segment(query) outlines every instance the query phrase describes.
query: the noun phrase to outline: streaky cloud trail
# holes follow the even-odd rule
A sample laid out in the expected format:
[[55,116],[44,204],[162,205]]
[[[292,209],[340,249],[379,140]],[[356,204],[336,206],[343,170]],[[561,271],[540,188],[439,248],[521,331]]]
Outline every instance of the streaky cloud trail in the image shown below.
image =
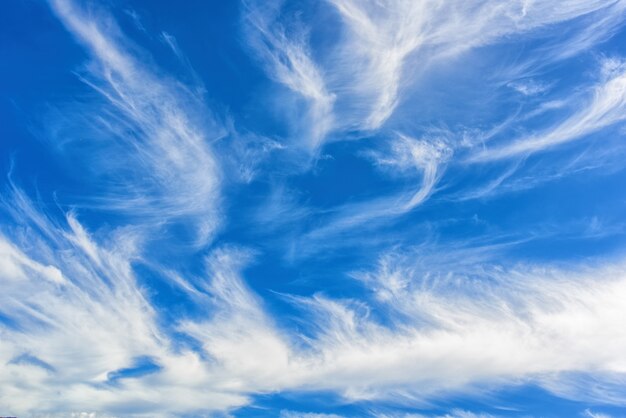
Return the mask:
[[[195,227],[199,244],[210,240],[219,227],[219,208],[221,174],[219,164],[208,142],[225,134],[216,121],[202,124],[200,118],[206,118],[206,113],[198,98],[175,81],[146,66],[123,45],[125,41],[113,22],[95,12],[95,19],[69,1],[55,0],[50,4],[68,30],[84,45],[94,61],[88,68],[91,76],[85,80],[110,104],[108,116],[112,125],[97,124],[96,130],[105,132],[104,137],[94,139],[105,142],[104,152],[94,144],[94,155],[90,156],[105,184],[105,195],[96,197],[95,202],[103,207],[153,219],[155,224],[170,219],[189,219]],[[119,175],[134,181],[119,181]],[[120,132],[119,125],[126,129]]]

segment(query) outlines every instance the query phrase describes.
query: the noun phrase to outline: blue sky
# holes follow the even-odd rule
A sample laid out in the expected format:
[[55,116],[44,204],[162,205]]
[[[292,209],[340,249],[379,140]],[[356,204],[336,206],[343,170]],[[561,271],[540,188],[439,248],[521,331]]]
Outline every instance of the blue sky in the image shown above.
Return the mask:
[[407,0],[260,1],[18,0],[3,3],[0,15],[0,280],[0,415],[24,417],[270,417],[293,418],[377,417],[414,418],[573,417],[626,417],[626,144],[626,0],[507,0],[422,2]]

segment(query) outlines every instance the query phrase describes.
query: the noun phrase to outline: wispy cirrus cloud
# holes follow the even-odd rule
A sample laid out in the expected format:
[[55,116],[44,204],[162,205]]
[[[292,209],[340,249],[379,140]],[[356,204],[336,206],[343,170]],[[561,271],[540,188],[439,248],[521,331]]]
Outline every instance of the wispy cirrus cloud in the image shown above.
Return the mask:
[[[540,73],[552,64],[570,58],[609,37],[623,24],[624,0],[441,2],[328,0],[301,14],[302,3],[245,1],[241,7],[244,42],[274,83],[269,90],[287,111],[278,118],[290,127],[288,141],[272,139],[249,126],[239,133],[236,112],[224,123],[204,103],[202,92],[161,71],[149,54],[126,38],[109,13],[69,0],[50,0],[52,11],[91,59],[77,75],[93,90],[50,117],[48,134],[60,153],[84,164],[84,195],[56,207],[33,200],[9,178],[7,190],[0,194],[0,407],[16,416],[223,416],[254,404],[256,395],[329,394],[374,416],[422,417],[412,412],[393,414],[394,405],[420,407],[461,395],[480,396],[513,387],[537,386],[559,397],[599,404],[626,406],[625,258],[608,251],[601,260],[570,256],[567,265],[523,253],[519,259],[498,249],[528,241],[538,223],[543,237],[558,235],[592,240],[623,233],[620,217],[573,210],[569,219],[536,221],[523,215],[526,196],[503,207],[468,201],[508,190],[525,190],[573,172],[608,171],[606,155],[618,160],[617,145],[526,166],[522,158],[502,166],[490,162],[541,152],[623,122],[626,66],[622,60],[603,58],[600,81],[581,94]],[[437,108],[433,122],[392,123],[397,112],[419,120],[419,95],[427,102],[429,92],[411,91],[425,73],[445,67],[469,51],[524,37],[531,52],[494,70],[495,82],[484,87],[496,105],[475,110],[464,94],[452,73],[438,93],[473,126],[460,128]],[[312,158],[337,151],[326,143],[374,136],[338,151],[365,157],[370,165],[350,159],[363,186],[354,196],[344,192],[353,185],[318,184]],[[463,243],[444,237],[438,247],[422,231],[461,219],[488,225],[484,228],[453,230]],[[339,414],[308,412],[308,405],[282,404],[270,412],[284,417],[335,418]],[[158,38],[192,72],[172,27]],[[492,417],[449,406],[439,418]],[[544,210],[545,194],[537,193],[531,212]],[[303,276],[313,276],[308,287],[291,286]],[[555,34],[563,23],[575,20],[566,34]],[[486,112],[489,130],[474,119]],[[338,169],[327,182],[344,182]],[[327,18],[323,23],[306,21],[311,16]],[[188,245],[188,230],[197,245]]]
[[562,144],[579,139],[605,128],[623,121],[626,105],[626,75],[624,64],[620,59],[605,59],[602,64],[602,76],[600,81],[589,89],[588,98],[580,105],[579,109],[560,123],[534,135],[517,139],[499,147],[492,147],[481,151],[470,157],[470,161],[481,162],[503,159],[526,155],[550,149]]
[[421,204],[432,192],[441,173],[443,164],[451,157],[452,151],[444,139],[424,140],[418,140],[399,133],[397,139],[391,142],[390,152],[386,154],[372,153],[375,162],[379,167],[391,169],[396,175],[402,173],[421,173],[422,180],[419,189],[403,204],[395,206],[399,212],[406,212]]
[[[259,327],[265,315],[257,305],[256,299],[241,282],[236,273],[235,257],[242,258],[234,250],[218,252],[209,259],[211,281],[206,287],[198,284],[192,295],[196,303],[202,303],[213,324],[210,328],[200,321],[194,328],[181,319],[181,328],[188,331],[187,338],[200,337],[206,354],[195,351],[163,328],[159,313],[139,283],[132,264],[142,259],[141,231],[125,228],[112,231],[105,243],[99,242],[69,213],[63,221],[53,221],[23,195],[17,188],[4,196],[4,204],[10,204],[15,229],[4,230],[0,238],[1,270],[3,279],[2,332],[0,355],[3,372],[0,380],[6,389],[0,395],[0,406],[18,415],[37,413],[115,413],[120,410],[125,416],[162,416],[189,411],[221,411],[248,403],[247,396],[256,389],[250,378],[264,368],[279,372],[275,363],[268,363],[265,355],[276,356],[277,352],[271,342],[274,330]],[[268,334],[268,352],[258,358],[261,336]],[[251,338],[247,354],[239,339],[246,335]],[[246,364],[239,361],[249,356],[251,360]],[[203,329],[204,333],[199,334],[194,329]]]
[[219,226],[220,168],[209,142],[224,135],[224,131],[214,119],[206,118],[208,111],[202,104],[201,98],[138,58],[113,21],[102,12],[84,10],[67,0],[53,0],[50,4],[60,20],[85,48],[93,60],[81,78],[104,98],[105,103],[79,107],[76,115],[66,115],[56,122],[63,150],[71,154],[68,145],[84,138],[85,132],[90,136],[87,147],[92,149],[91,155],[81,154],[87,161],[101,189],[91,203],[97,206],[153,220],[152,224],[170,220],[188,220],[194,225],[199,243],[209,240]]
[[[364,154],[377,168],[393,177],[402,179],[411,185],[399,192],[359,202],[346,204],[332,209],[326,220],[322,225],[307,232],[297,244],[302,246],[303,254],[316,251],[317,243],[323,243],[322,247],[329,246],[329,238],[350,234],[360,228],[368,234],[373,230],[390,222],[422,205],[433,193],[437,183],[445,170],[445,166],[452,155],[452,149],[445,138],[439,137],[417,139],[397,132],[384,150],[370,151]],[[336,244],[342,244],[340,239]]]
[[[541,59],[531,56],[509,69],[497,70],[508,74],[508,81],[520,91],[539,91],[539,85],[520,84],[519,80],[531,76],[548,63],[567,59],[610,37],[622,23],[626,3],[619,1],[569,1],[564,3],[507,1],[476,4],[456,1],[424,4],[407,1],[373,1],[331,0],[330,4],[337,13],[337,30],[323,32],[325,36],[333,36],[332,43],[325,41],[323,50],[315,51],[305,35],[316,28],[283,15],[283,2],[264,4],[246,2],[243,21],[248,45],[259,59],[269,75],[309,102],[306,118],[295,118],[305,125],[301,135],[310,149],[317,149],[332,132],[342,132],[344,138],[352,138],[344,133],[361,132],[360,136],[382,129],[403,100],[403,96],[423,75],[466,52],[530,33],[577,19],[585,20],[576,24],[577,30],[559,37],[546,49],[537,52]],[[323,18],[332,20],[332,15],[325,14]]]
[[[273,317],[243,281],[241,269],[250,253],[234,247],[215,250],[207,259],[206,279],[187,280],[187,292],[202,314],[180,317],[175,333],[162,327],[156,307],[152,305],[137,281],[131,262],[142,257],[141,244],[133,230],[114,230],[108,246],[96,241],[70,213],[62,223],[50,220],[15,190],[9,198],[17,229],[4,231],[1,243],[4,301],[2,308],[3,336],[0,351],[5,371],[1,403],[20,415],[35,411],[132,411],[139,414],[225,410],[246,404],[252,394],[285,390],[337,392],[349,400],[403,398],[426,401],[446,393],[482,390],[525,382],[535,384],[566,397],[580,398],[580,381],[590,376],[603,383],[585,395],[596,401],[621,404],[626,400],[619,388],[626,374],[624,337],[621,317],[626,285],[623,263],[565,269],[541,265],[506,268],[491,262],[492,252],[474,253],[470,250],[427,258],[410,252],[385,255],[374,270],[354,273],[372,295],[362,300],[337,299],[319,294],[309,297],[287,297],[298,305],[309,325],[300,333]],[[175,342],[182,335],[198,344]],[[18,381],[29,381],[29,387],[14,384]]]
[[[9,318],[11,326],[2,330],[2,361],[6,366],[3,373],[4,383],[8,390],[2,394],[2,405],[9,410],[24,413],[28,411],[52,411],[65,410],[64,404],[71,403],[75,410],[93,410],[92,400],[101,405],[114,399],[104,391],[99,391],[98,386],[106,387],[107,373],[131,366],[137,356],[156,355],[163,350],[163,341],[155,325],[154,318],[155,312],[134,283],[130,266],[131,260],[137,257],[135,237],[132,231],[117,231],[115,247],[104,248],[92,241],[73,215],[69,214],[66,219],[66,229],[46,217],[16,189],[10,197],[16,227],[28,228],[25,236],[2,237],[2,270],[12,272],[10,281],[4,274],[3,283],[4,302],[2,309],[3,318]],[[25,355],[37,361],[19,362],[10,361]],[[38,255],[36,259],[19,248],[20,244]],[[29,381],[29,387],[13,386],[20,381]],[[57,254],[66,254],[58,259]]]
[[304,137],[304,147],[314,154],[326,139],[326,136],[333,127],[334,121],[333,109],[334,95],[327,91],[322,71],[312,58],[305,29],[293,24],[288,26],[281,21],[280,15],[282,2],[269,2],[245,1],[243,21],[247,40],[265,68],[270,77],[300,96],[306,103],[306,118],[297,117],[298,124],[305,122],[303,126],[296,127],[295,135]]
[[584,411],[583,415],[584,417],[593,418],[611,418],[611,416],[603,413],[597,412],[596,412],[588,409]]
[[[582,49],[573,46],[582,44],[589,45],[600,40],[605,33],[613,30],[620,20],[614,18],[624,12],[624,2],[584,1],[560,2],[557,7],[550,2],[522,2],[518,1],[470,3],[465,2],[417,3],[409,1],[374,1],[358,2],[350,0],[333,0],[332,3],[340,13],[346,29],[340,44],[336,65],[332,67],[352,96],[348,102],[361,106],[357,128],[377,129],[390,117],[400,101],[401,86],[408,84],[431,64],[477,47],[491,44],[506,36],[518,35],[545,26],[573,19],[594,12],[603,12],[612,19],[613,25],[605,25],[599,30],[585,36],[580,32],[578,42],[567,42],[565,48],[569,48],[567,54],[562,47],[555,59],[561,59],[574,54]],[[412,71],[406,71],[407,64],[411,66]]]
[[[501,384],[534,383],[556,391],[563,376],[564,386],[572,390],[560,393],[575,398],[581,394],[566,384],[569,371],[576,371],[582,380],[587,372],[618,387],[625,373],[621,343],[619,319],[619,295],[624,291],[623,266],[601,267],[584,273],[525,266],[514,270],[502,270],[496,266],[468,264],[461,271],[423,271],[409,257],[405,259],[383,259],[380,270],[364,278],[375,291],[379,306],[370,308],[356,301],[338,301],[319,296],[307,302],[315,314],[316,347],[327,361],[319,369],[320,375],[328,374],[347,397],[371,399],[400,392],[418,398],[431,398],[442,392],[490,387],[489,382]],[[625,399],[608,390],[595,393],[596,398],[621,403]],[[380,308],[386,313],[387,327],[375,320]],[[477,266],[475,272],[467,268],[471,265]],[[612,336],[604,342],[602,335]]]

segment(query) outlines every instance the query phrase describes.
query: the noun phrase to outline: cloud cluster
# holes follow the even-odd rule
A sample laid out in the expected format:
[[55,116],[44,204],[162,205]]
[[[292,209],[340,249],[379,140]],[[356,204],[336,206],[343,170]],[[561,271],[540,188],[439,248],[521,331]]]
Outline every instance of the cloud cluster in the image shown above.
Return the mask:
[[[402,100],[401,93],[436,64],[476,48],[492,44],[506,37],[517,36],[551,25],[592,15],[604,24],[594,24],[576,33],[573,38],[551,47],[552,53],[544,52],[550,59],[544,61],[565,59],[606,38],[620,24],[625,2],[587,1],[574,0],[565,2],[493,1],[476,3],[457,1],[429,3],[418,3],[410,1],[373,1],[333,0],[329,2],[336,11],[341,25],[331,48],[314,54],[302,35],[307,29],[296,23],[291,24],[297,28],[287,36],[285,27],[276,21],[283,2],[247,3],[245,25],[247,32],[256,34],[250,40],[250,45],[265,63],[269,75],[312,102],[311,111],[316,117],[310,118],[311,130],[317,131],[316,144],[320,144],[330,130],[351,131],[370,131],[380,129],[392,115]],[[313,56],[322,56],[315,62]]]
[[[3,410],[22,416],[35,413],[76,413],[107,412],[112,414],[157,416],[194,411],[220,411],[246,404],[248,394],[257,388],[250,379],[264,367],[279,371],[265,356],[279,353],[272,344],[273,330],[261,327],[264,315],[255,304],[255,298],[243,286],[224,257],[236,257],[236,253],[216,252],[208,262],[213,265],[211,285],[188,288],[203,305],[203,313],[212,321],[192,324],[181,320],[179,327],[190,338],[199,337],[204,349],[200,352],[179,341],[162,327],[162,320],[139,283],[132,265],[142,257],[137,232],[126,228],[112,231],[106,245],[95,240],[70,213],[63,222],[55,222],[42,213],[16,188],[9,197],[15,227],[0,238],[3,303],[0,313],[3,325],[0,346],[3,390],[0,399]],[[268,348],[263,357],[254,357],[247,363],[240,361],[259,351],[263,339],[267,340]],[[245,336],[250,344],[247,348],[240,344]]]
[[[391,235],[404,232],[392,227],[420,221],[416,215],[444,190],[442,185],[451,168],[459,178],[474,169],[487,171],[503,160],[518,158],[480,187],[469,187],[448,198],[455,203],[492,195],[510,180],[529,188],[550,176],[538,169],[530,180],[518,175],[522,158],[620,125],[626,113],[626,65],[622,59],[601,58],[600,76],[579,93],[564,93],[526,72],[570,57],[609,37],[621,23],[626,2],[620,0],[494,1],[331,0],[307,11],[337,26],[321,34],[283,2],[244,1],[241,8],[242,41],[275,85],[269,91],[289,112],[283,116],[293,138],[278,141],[253,132],[240,133],[208,109],[201,94],[162,72],[147,54],[131,44],[109,14],[64,0],[50,0],[51,10],[91,58],[78,75],[93,91],[89,99],[69,107],[69,114],[54,114],[49,134],[57,151],[67,157],[80,157],[89,189],[72,210],[62,210],[34,200],[16,185],[11,175],[0,200],[0,408],[16,416],[170,416],[227,414],[252,403],[258,394],[329,392],[348,402],[379,401],[421,405],[455,394],[481,394],[512,386],[536,385],[560,397],[625,406],[626,358],[626,260],[623,256],[574,262],[567,267],[544,261],[520,263],[478,243],[498,239],[494,234],[465,240],[466,245],[432,246],[415,238],[413,244],[368,252],[357,270],[336,263],[328,274],[335,280],[349,280],[350,296],[320,289],[295,295],[277,290],[268,300],[246,278],[246,267],[262,256],[263,238],[288,244],[296,255],[290,259],[301,270],[312,266],[300,261],[346,244],[364,247],[388,226]],[[542,64],[534,57],[517,64],[502,85],[525,104],[549,96],[540,106],[505,116],[507,121],[469,141],[455,126],[388,126],[403,104],[404,95],[426,72],[469,51],[531,33],[544,40],[543,30],[571,21],[576,33],[548,40]],[[372,179],[384,173],[387,184],[361,200],[345,201],[330,207],[305,206],[288,191],[316,177],[309,163],[291,184],[293,170],[260,165],[277,148],[290,157],[301,155],[320,157],[330,141],[368,137],[366,148],[347,148],[367,162]],[[251,218],[237,228],[262,229],[267,235],[230,230],[227,243],[218,233],[228,225],[229,208],[239,205],[236,219]],[[541,115],[563,109],[532,135],[508,133]],[[167,249],[184,241],[179,261],[154,256],[155,241]],[[252,184],[260,170],[268,170],[271,183],[265,205],[256,204],[266,185]],[[340,415],[283,410],[280,417],[336,418]],[[587,235],[597,237],[609,230],[595,215],[587,224]],[[192,230],[194,245],[188,245],[183,233],[167,235],[164,231],[171,224]],[[161,36],[179,59],[188,64],[173,35],[162,31]],[[110,223],[82,216],[82,208],[115,215]],[[454,408],[444,418],[491,417]],[[369,415],[415,417],[378,411],[374,406]],[[229,191],[242,200],[225,202]],[[234,141],[225,146],[216,140],[227,137]],[[286,316],[271,303],[290,309]]]
[[[575,398],[591,395],[581,381],[588,373],[604,380],[591,396],[595,402],[625,403],[624,393],[618,389],[626,377],[626,336],[623,329],[623,300],[626,295],[626,271],[622,263],[569,270],[536,265],[507,269],[472,256],[472,252],[442,258],[419,257],[417,253],[390,254],[380,259],[377,269],[353,274],[372,294],[364,300],[341,300],[319,294],[312,297],[289,297],[311,321],[305,334],[297,335],[271,317],[257,296],[242,282],[241,267],[251,255],[243,249],[225,247],[212,252],[207,259],[206,279],[186,280],[186,291],[201,313],[179,319],[174,331],[164,329],[133,272],[132,261],[140,256],[135,235],[129,230],[114,231],[109,247],[97,242],[70,213],[63,225],[46,218],[16,189],[11,200],[18,227],[1,239],[4,302],[0,313],[3,319],[1,347],[4,389],[0,403],[10,411],[21,414],[36,412],[124,411],[128,414],[179,413],[227,409],[245,404],[251,394],[287,390],[332,390],[352,400],[397,397],[425,401],[453,391],[488,390],[494,385],[538,384],[560,395]],[[199,344],[177,344],[181,337]]]

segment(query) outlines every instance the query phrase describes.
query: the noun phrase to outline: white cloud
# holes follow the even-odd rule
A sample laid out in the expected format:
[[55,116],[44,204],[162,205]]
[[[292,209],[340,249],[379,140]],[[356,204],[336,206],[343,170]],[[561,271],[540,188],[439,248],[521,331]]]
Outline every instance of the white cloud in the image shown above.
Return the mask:
[[[414,263],[412,254],[402,258],[384,259],[378,272],[366,277],[366,282],[376,293],[380,306],[367,309],[353,302],[318,297],[309,301],[316,313],[316,348],[325,360],[319,371],[319,380],[331,379],[348,397],[369,399],[393,393],[399,388],[420,398],[428,398],[440,391],[463,390],[478,384],[532,382],[554,389],[559,386],[559,375],[572,371],[593,373],[610,381],[612,375],[623,376],[626,371],[626,358],[622,355],[624,338],[620,321],[623,311],[620,301],[626,291],[626,274],[622,265],[594,269],[581,272],[535,267],[504,270],[499,267],[473,263],[467,256],[450,254],[448,265],[439,271]],[[383,312],[392,325],[384,326],[375,320],[377,311]],[[612,400],[622,403],[626,400],[622,397]],[[568,396],[577,397],[579,393],[569,392]],[[598,399],[609,400],[597,392]]]
[[[436,64],[478,47],[495,44],[504,39],[579,18],[590,18],[583,24],[573,26],[578,29],[540,53],[541,59],[516,64],[515,78],[526,77],[530,69],[570,57],[609,37],[621,23],[626,3],[622,1],[607,2],[602,0],[537,1],[514,0],[478,2],[451,1],[430,3],[388,0],[329,0],[338,17],[334,30],[323,34],[333,36],[332,42],[326,42],[317,50],[308,45],[303,34],[335,22],[332,15],[324,14],[325,23],[314,22],[307,28],[291,15],[283,15],[282,2],[247,2],[244,14],[244,24],[248,37],[247,42],[261,59],[269,75],[309,101],[308,115],[303,123],[308,127],[307,145],[315,150],[331,132],[368,132],[382,128],[402,101],[403,93]],[[545,89],[544,85],[512,83],[523,94],[536,94]],[[281,20],[290,22],[282,25]]]
[[241,279],[239,271],[245,262],[246,253],[236,249],[220,249],[208,258],[208,269],[211,280],[205,287],[205,291],[209,294],[216,309],[208,319],[181,321],[180,330],[202,342],[205,353],[219,362],[224,373],[223,380],[219,384],[225,388],[237,391],[272,390],[279,385],[281,381],[287,379],[290,372],[290,350],[285,338],[276,330],[272,320],[266,315],[258,298],[254,296]]
[[[388,166],[401,172],[421,172],[422,180],[420,188],[403,204],[397,207],[398,213],[407,212],[423,202],[431,194],[436,183],[441,173],[442,164],[446,162],[451,156],[451,149],[443,140],[437,139],[430,141],[414,139],[405,135],[399,134],[397,139],[391,142],[391,153],[387,155],[378,154],[375,158],[376,163],[381,166]],[[394,211],[393,206],[389,210]]]
[[[334,70],[339,72],[347,86],[355,94],[350,100],[357,103],[365,103],[363,127],[367,129],[375,129],[381,126],[390,116],[399,102],[403,80],[410,81],[405,73],[409,62],[414,75],[434,61],[477,47],[493,43],[505,36],[518,34],[547,25],[568,20],[603,9],[606,15],[613,16],[621,14],[624,5],[620,2],[614,4],[601,1],[536,2],[532,1],[492,1],[475,3],[458,1],[427,3],[408,1],[373,1],[333,0],[333,4],[340,13],[347,28],[346,35],[339,46],[342,66],[338,65]],[[586,40],[590,42],[589,37],[580,36]],[[595,35],[606,32],[598,30]]]
[[611,418],[611,416],[603,413],[595,412],[592,411],[588,409],[586,409],[583,414],[584,417],[591,418]]
[[623,62],[613,59],[603,61],[602,71],[603,76],[601,81],[591,89],[589,96],[586,102],[580,105],[579,110],[560,123],[543,131],[533,135],[514,140],[509,144],[485,149],[470,157],[470,161],[481,162],[521,156],[550,149],[565,143],[583,138],[588,135],[620,122],[626,119],[626,68]]
[[[81,157],[87,159],[87,167],[95,176],[93,182],[99,195],[89,203],[108,210],[115,210],[150,221],[153,226],[170,219],[190,221],[197,232],[197,242],[202,243],[211,239],[219,225],[219,204],[220,169],[208,142],[223,134],[197,96],[177,82],[168,78],[146,64],[126,47],[127,41],[111,19],[99,12],[81,10],[68,0],[53,0],[50,5],[65,26],[87,50],[93,58],[84,81],[95,89],[107,102],[98,109],[81,107],[73,114],[67,112],[54,123],[62,125],[58,146],[63,149],[67,148],[68,141],[77,141],[92,132],[91,155],[82,152]],[[85,128],[82,121],[89,120]]]
[[531,79],[529,80],[520,80],[511,82],[506,85],[521,94],[525,96],[532,96],[540,94],[545,92],[551,87],[544,84]]
[[294,29],[290,31],[280,22],[279,16],[281,2],[267,2],[245,1],[244,19],[248,41],[265,67],[269,76],[299,95],[307,101],[308,107],[304,131],[297,133],[305,136],[305,147],[311,152],[316,152],[325,140],[334,123],[332,110],[335,96],[327,91],[322,73],[311,57],[305,34],[302,30]]
[[[188,280],[190,298],[200,313],[179,318],[178,333],[199,342],[199,352],[176,343],[175,336],[161,327],[158,308],[150,304],[137,282],[131,261],[141,256],[140,239],[130,230],[118,230],[108,246],[101,244],[70,215],[67,228],[52,222],[24,200],[12,210],[17,228],[0,240],[3,298],[1,313],[15,325],[3,326],[0,346],[1,382],[0,406],[20,416],[37,411],[96,411],[132,410],[139,414],[226,410],[248,403],[252,394],[279,391],[334,391],[351,400],[409,397],[426,401],[445,393],[525,382],[539,384],[559,395],[580,398],[582,390],[596,402],[626,403],[617,385],[626,375],[626,338],[623,327],[626,270],[623,263],[593,267],[580,266],[567,270],[545,266],[520,266],[508,269],[489,263],[489,253],[460,252],[428,258],[418,253],[392,254],[382,258],[377,270],[355,274],[374,296],[363,300],[339,300],[321,295],[291,298],[301,309],[308,325],[301,333],[277,322],[241,278],[241,268],[253,254],[231,246],[213,251],[207,259],[207,279]],[[127,378],[118,371],[134,367],[138,358],[148,358],[159,367],[151,373]],[[598,383],[592,392],[581,381],[590,374]],[[16,195],[6,201],[16,202],[24,198]],[[109,378],[113,375],[123,376],[112,383]],[[26,230],[22,240],[16,232]]]
[[[67,217],[68,228],[53,222],[20,195],[4,197],[11,208],[15,228],[7,231],[11,236],[0,236],[0,243],[3,301],[0,312],[12,325],[0,328],[0,382],[3,388],[0,398],[2,410],[18,416],[49,412],[69,414],[78,411],[108,412],[123,411],[124,416],[148,414],[152,416],[184,411],[224,410],[245,404],[250,387],[240,377],[238,385],[235,370],[228,371],[228,355],[215,350],[217,363],[208,362],[192,350],[183,347],[161,328],[159,315],[146,297],[135,276],[131,263],[141,257],[138,238],[132,229],[114,230],[108,247],[98,242],[71,215]],[[224,272],[212,271],[215,280],[210,289],[215,299],[200,291],[205,309],[213,307],[215,322],[224,317],[229,320],[233,334],[221,335],[212,347],[224,347],[229,337],[241,336],[245,326],[234,328],[255,306],[245,309],[255,298],[239,287],[235,278],[230,284],[219,280],[231,280],[227,265],[220,265]],[[127,377],[121,371],[135,367],[139,358],[149,358],[158,368],[149,374]],[[253,340],[262,335],[262,330],[254,329]],[[219,297],[234,298],[220,303]],[[264,358],[262,364],[272,366]],[[223,331],[230,329],[223,323]]]
[[417,182],[417,186],[412,186],[409,191],[405,191],[356,203],[351,203],[335,208],[325,223],[321,226],[308,232],[302,239],[302,244],[315,246],[317,241],[327,242],[330,236],[336,236],[366,225],[372,226],[387,222],[411,211],[425,202],[433,192],[445,166],[452,154],[452,150],[444,138],[416,139],[403,134],[397,134],[388,143],[388,148],[384,151],[374,151],[367,154],[377,167],[395,177],[401,177],[411,182]]
[[[14,415],[61,414],[79,417],[124,416],[168,416],[179,414],[227,412],[250,403],[254,395],[290,391],[331,391],[351,400],[374,399],[428,401],[452,392],[478,391],[525,383],[536,384],[561,396],[626,405],[626,328],[626,262],[558,267],[539,265],[500,266],[489,251],[441,251],[430,258],[423,248],[381,256],[374,270],[353,273],[368,293],[361,300],[338,299],[328,295],[284,296],[301,310],[297,318],[276,315],[244,280],[244,267],[256,254],[235,246],[215,246],[206,257],[204,273],[196,277],[163,267],[145,253],[144,243],[154,238],[153,226],[172,220],[183,220],[198,230],[198,242],[208,243],[218,228],[221,172],[209,140],[222,134],[215,121],[199,123],[204,108],[199,98],[134,55],[114,24],[98,13],[81,11],[65,0],[53,0],[53,10],[93,57],[85,80],[107,101],[99,126],[104,128],[93,163],[105,193],[100,206],[138,216],[135,225],[93,232],[80,222],[80,211],[70,211],[57,221],[13,185],[0,201],[9,218],[0,234],[0,281],[3,298],[0,308],[0,407]],[[334,129],[380,129],[399,104],[406,66],[484,45],[506,36],[624,4],[620,2],[569,0],[561,3],[532,1],[421,3],[410,1],[369,1],[331,0],[345,25],[336,48],[320,65],[314,61],[303,30],[293,30],[280,20],[274,7],[248,3],[245,16],[250,41],[274,79],[305,99],[307,112],[304,131],[309,152],[318,150]],[[325,241],[333,234],[382,223],[414,210],[432,195],[453,152],[448,140],[397,135],[381,150],[369,154],[378,168],[401,178],[411,186],[405,191],[337,208],[320,228],[311,230],[305,239]],[[624,63],[607,59],[603,81],[585,108],[539,138],[528,139],[501,149],[484,151],[483,161],[547,148],[621,121],[626,95]],[[190,312],[176,312],[176,323],[163,323],[167,307],[153,304],[135,266],[142,260],[180,289]],[[276,224],[309,216],[280,186],[258,217]],[[261,138],[258,154],[242,141],[241,179],[248,182],[254,175],[260,155],[279,145]],[[283,410],[282,417],[333,418],[338,415]],[[473,196],[488,195],[511,175],[507,171]],[[456,409],[443,418],[490,417]],[[182,53],[168,34],[163,35],[177,55]],[[139,371],[142,361],[152,366],[149,373]],[[521,93],[540,93],[526,84]],[[603,228],[595,221],[591,233]]]

